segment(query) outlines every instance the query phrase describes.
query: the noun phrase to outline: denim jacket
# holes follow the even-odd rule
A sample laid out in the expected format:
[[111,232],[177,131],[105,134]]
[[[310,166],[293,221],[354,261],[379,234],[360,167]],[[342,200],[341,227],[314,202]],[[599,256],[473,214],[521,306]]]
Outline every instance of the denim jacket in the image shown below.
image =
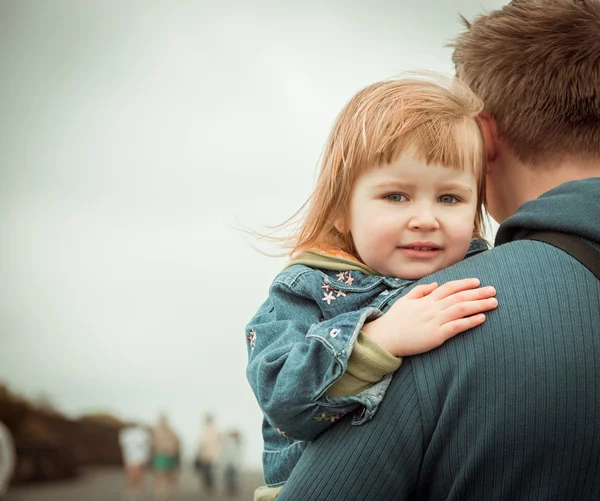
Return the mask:
[[[285,483],[307,444],[344,415],[354,411],[353,424],[362,424],[373,417],[391,380],[391,373],[369,388],[355,395],[340,397],[329,397],[326,392],[345,373],[354,344],[363,325],[385,313],[403,289],[414,281],[369,274],[354,266],[345,266],[338,261],[327,269],[314,268],[303,264],[293,264],[278,274],[270,287],[269,296],[246,327],[248,354],[247,378],[264,415],[262,429],[264,442],[263,465],[265,480],[268,486],[277,486]],[[473,241],[467,256],[480,252],[487,248],[483,242]]]

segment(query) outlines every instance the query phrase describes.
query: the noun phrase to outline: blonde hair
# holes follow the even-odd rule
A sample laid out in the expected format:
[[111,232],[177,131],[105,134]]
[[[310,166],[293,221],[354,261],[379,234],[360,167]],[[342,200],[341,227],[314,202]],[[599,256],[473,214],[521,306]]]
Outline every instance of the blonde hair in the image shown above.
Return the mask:
[[520,160],[532,166],[547,164],[569,157],[592,161],[600,158],[600,0],[513,0],[510,4],[487,15],[480,16],[471,23],[462,18],[468,30],[459,36],[453,44],[454,50],[453,58],[458,76],[484,101],[486,110],[496,121],[498,135],[505,140]]
[[290,236],[283,241],[293,254],[315,246],[330,245],[355,255],[356,251],[350,233],[340,233],[335,227],[337,220],[345,221],[354,183],[359,175],[369,169],[390,163],[406,152],[427,163],[437,163],[457,170],[474,172],[478,182],[478,206],[474,227],[474,237],[483,238],[484,229],[483,208],[485,197],[485,149],[476,117],[482,108],[482,103],[464,84],[436,75],[429,74],[384,81],[372,84],[358,92],[340,112],[327,141],[314,191],[302,208],[283,225],[288,224],[296,218],[303,217]]

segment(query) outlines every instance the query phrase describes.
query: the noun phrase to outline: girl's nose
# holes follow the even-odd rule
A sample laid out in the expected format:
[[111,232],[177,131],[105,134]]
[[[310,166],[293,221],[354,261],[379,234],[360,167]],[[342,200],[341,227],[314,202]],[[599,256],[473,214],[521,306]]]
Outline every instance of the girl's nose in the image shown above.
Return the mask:
[[438,219],[433,211],[429,207],[425,207],[422,206],[415,209],[417,209],[409,221],[409,229],[429,231],[439,229],[439,223]]

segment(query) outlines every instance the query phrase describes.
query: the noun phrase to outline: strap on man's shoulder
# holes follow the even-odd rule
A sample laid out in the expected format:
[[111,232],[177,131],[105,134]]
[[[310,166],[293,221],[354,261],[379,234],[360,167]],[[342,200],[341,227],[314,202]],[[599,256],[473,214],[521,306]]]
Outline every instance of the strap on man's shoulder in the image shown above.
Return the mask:
[[531,231],[518,238],[523,239],[534,240],[544,242],[554,246],[569,254],[587,268],[600,280],[600,252],[582,239],[574,235],[559,232],[547,231]]

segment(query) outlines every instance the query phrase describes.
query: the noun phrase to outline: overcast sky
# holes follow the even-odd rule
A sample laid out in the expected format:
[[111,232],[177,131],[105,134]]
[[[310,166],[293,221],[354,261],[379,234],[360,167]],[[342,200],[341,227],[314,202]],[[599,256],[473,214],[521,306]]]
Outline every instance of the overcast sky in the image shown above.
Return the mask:
[[443,46],[461,30],[458,12],[469,18],[507,3],[500,0],[397,0],[256,2],[0,0],[0,379],[31,398],[45,393],[58,408],[72,416],[91,411],[110,411],[121,418],[154,422],[158,412],[165,409],[191,452],[203,412],[212,411],[222,427],[239,427],[245,437],[247,466],[259,466],[262,443],[260,433],[261,414],[245,378],[246,352],[244,326],[265,298],[268,286],[285,261],[257,253],[248,237],[232,227],[241,225],[260,231],[289,217],[309,196],[322,147],[337,112],[360,87],[408,69],[430,69],[452,74],[451,50]]

